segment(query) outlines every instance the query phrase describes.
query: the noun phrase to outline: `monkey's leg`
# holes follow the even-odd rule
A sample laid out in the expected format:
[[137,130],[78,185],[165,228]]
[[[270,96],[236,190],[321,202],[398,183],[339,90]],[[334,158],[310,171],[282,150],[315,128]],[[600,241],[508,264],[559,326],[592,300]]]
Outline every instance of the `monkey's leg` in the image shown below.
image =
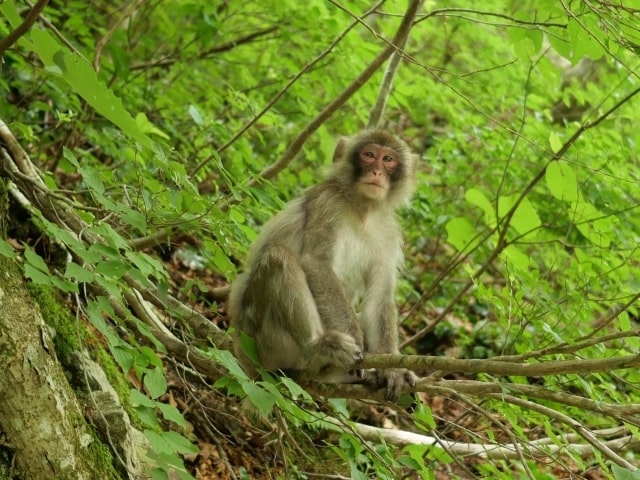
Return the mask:
[[255,337],[259,355],[264,367],[268,369],[301,370],[311,374],[328,369],[350,369],[356,363],[362,360],[362,348],[348,332],[327,327],[323,322],[299,259],[295,253],[286,247],[279,245],[274,245],[265,249],[254,266],[247,282],[244,301],[247,309],[255,312],[250,333]]

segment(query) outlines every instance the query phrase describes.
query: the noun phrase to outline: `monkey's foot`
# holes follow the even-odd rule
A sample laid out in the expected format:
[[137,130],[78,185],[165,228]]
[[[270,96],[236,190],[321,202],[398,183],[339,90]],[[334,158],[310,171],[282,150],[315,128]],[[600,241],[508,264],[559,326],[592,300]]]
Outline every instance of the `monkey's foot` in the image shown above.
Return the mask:
[[385,388],[385,399],[391,401],[395,401],[400,395],[407,385],[415,387],[418,378],[416,374],[409,370],[403,369],[397,369],[388,369],[376,370],[375,373],[376,382],[378,388]]

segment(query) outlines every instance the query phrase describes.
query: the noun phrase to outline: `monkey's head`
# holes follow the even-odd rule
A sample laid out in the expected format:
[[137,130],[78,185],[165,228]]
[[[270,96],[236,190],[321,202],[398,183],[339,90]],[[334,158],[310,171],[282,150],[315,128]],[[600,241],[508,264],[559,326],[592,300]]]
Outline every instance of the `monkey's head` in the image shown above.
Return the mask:
[[351,137],[340,139],[333,156],[334,168],[331,176],[336,179],[341,178],[343,185],[351,189],[351,193],[356,195],[359,199],[379,203],[389,204],[394,207],[408,200],[413,192],[417,157],[411,151],[407,144],[397,137],[385,131],[379,130],[365,130]]

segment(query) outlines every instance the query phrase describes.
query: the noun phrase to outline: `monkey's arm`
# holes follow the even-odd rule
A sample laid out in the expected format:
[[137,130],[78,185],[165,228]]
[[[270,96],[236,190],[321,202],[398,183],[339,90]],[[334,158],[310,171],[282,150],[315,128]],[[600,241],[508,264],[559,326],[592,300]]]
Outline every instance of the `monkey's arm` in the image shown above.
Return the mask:
[[334,259],[336,244],[336,236],[341,222],[346,216],[344,209],[339,202],[335,202],[336,194],[328,189],[319,188],[310,192],[306,204],[306,222],[303,238],[301,256],[301,265],[306,277],[308,286],[316,303],[318,312],[325,328],[344,332],[352,336],[359,346],[363,347],[363,335],[350,298],[346,294],[341,280],[332,267]]
[[357,345],[363,348],[363,335],[354,309],[341,286],[340,281],[331,267],[331,262],[325,258],[320,258],[316,255],[304,255],[301,259],[302,268],[305,274],[308,286],[315,301],[318,313],[326,329],[341,331],[353,337]]
[[[395,282],[390,276],[386,282],[376,282],[372,284],[377,286],[366,296],[363,309],[363,323],[365,331],[366,352],[395,354],[399,353],[398,342],[398,330],[397,311],[394,300]],[[384,369],[376,371],[374,379],[378,386],[386,389],[385,396],[388,400],[395,401],[402,392],[406,384],[414,387],[418,378],[413,372],[405,369]],[[382,272],[377,272],[378,278],[384,278]]]

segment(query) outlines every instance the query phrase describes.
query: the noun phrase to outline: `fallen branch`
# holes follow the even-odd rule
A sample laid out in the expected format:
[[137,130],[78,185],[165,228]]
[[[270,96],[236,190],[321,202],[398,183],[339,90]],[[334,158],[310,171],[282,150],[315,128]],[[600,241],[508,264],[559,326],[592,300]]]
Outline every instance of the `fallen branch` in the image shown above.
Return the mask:
[[[507,445],[457,442],[440,438],[436,436],[430,436],[394,429],[375,427],[359,423],[347,423],[327,416],[323,420],[339,427],[351,426],[357,433],[367,440],[375,442],[382,440],[397,446],[416,445],[427,445],[441,448],[451,454],[469,456],[477,456],[484,459],[513,459],[518,458],[518,453],[515,447]],[[551,457],[565,450],[577,452],[582,456],[591,456],[593,452],[593,445],[586,443],[565,443],[571,436],[560,435],[555,439],[544,438],[523,443],[519,445],[530,457]],[[640,445],[640,440],[636,439],[626,428],[617,428],[591,432],[594,439],[604,448],[611,450],[631,447]],[[619,436],[615,438],[606,440],[597,440],[598,437],[611,436],[612,432]],[[634,466],[625,462],[628,469],[635,470]]]

